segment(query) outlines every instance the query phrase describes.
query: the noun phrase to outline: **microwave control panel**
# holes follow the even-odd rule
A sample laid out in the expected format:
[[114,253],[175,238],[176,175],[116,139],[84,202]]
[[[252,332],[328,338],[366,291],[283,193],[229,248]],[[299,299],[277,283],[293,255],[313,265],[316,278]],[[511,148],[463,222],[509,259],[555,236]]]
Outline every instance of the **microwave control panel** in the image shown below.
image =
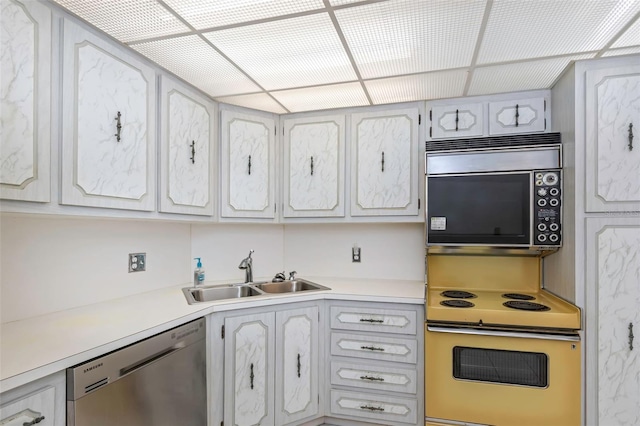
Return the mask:
[[534,186],[535,190],[534,199],[534,238],[533,245],[538,246],[561,246],[561,182],[561,172],[558,168],[554,170],[542,170],[534,171]]

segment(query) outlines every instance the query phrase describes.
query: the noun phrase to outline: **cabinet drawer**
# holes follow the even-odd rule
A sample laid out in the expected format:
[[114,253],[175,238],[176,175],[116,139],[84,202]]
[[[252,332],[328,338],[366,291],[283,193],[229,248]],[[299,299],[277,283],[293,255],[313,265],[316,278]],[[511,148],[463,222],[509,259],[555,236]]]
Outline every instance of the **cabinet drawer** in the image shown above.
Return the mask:
[[370,331],[382,333],[387,333],[408,334],[415,335],[417,331],[417,325],[416,321],[417,315],[416,311],[406,310],[393,310],[374,308],[363,308],[339,306],[330,307],[331,329],[336,329],[366,331]]
[[331,410],[332,414],[353,416],[363,418],[388,421],[392,424],[404,423],[407,424],[417,424],[417,400],[410,398],[400,398],[361,393],[355,393],[336,390],[331,390]]
[[356,364],[345,362],[331,362],[331,384],[349,386],[374,390],[399,392],[415,394],[417,389],[417,373],[415,369],[400,368],[396,368],[385,366],[374,365],[367,363],[366,367],[361,364]]
[[52,385],[10,403],[0,407],[0,425],[5,426],[19,426],[37,424],[40,426],[54,425],[55,393],[55,389]]
[[413,339],[407,339],[340,333],[332,333],[331,338],[331,355],[337,355],[371,359],[411,363],[415,364],[417,360],[417,342]]

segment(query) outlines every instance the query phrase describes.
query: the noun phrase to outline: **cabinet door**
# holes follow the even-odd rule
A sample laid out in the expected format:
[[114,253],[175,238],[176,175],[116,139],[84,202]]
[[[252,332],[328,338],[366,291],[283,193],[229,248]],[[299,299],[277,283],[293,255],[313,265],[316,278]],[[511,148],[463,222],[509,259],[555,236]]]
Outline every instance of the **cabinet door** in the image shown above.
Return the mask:
[[311,416],[318,415],[318,400],[319,392],[318,371],[319,361],[318,357],[320,351],[318,337],[318,307],[311,307],[277,312],[276,317],[276,350],[278,354],[276,369],[276,420],[275,424],[280,425],[290,424]]
[[542,132],[546,129],[545,114],[545,107],[546,105],[544,97],[494,102],[489,102],[489,134],[494,135],[521,133]]
[[221,217],[275,218],[275,120],[264,116],[246,114],[226,110],[221,112],[221,141],[222,145],[221,156],[222,160],[221,171],[222,175],[221,202]]
[[0,424],[4,426],[12,426],[35,425],[36,423],[40,426],[55,426],[55,388],[50,386],[8,404],[0,406]]
[[273,394],[274,362],[273,332],[275,313],[265,313],[228,318],[225,319],[225,385],[224,420],[225,424],[242,426],[259,425],[274,425],[274,398]]
[[214,160],[215,144],[214,139],[215,131],[214,127],[215,107],[213,103],[189,90],[171,79],[163,77],[161,93],[161,153],[160,176],[160,196],[159,211],[164,212],[205,215],[214,215]]
[[151,211],[155,209],[155,72],[128,52],[117,48],[66,19],[64,23],[62,162],[62,203],[66,204]]
[[587,71],[586,77],[586,212],[606,211],[640,211],[640,137],[640,96],[640,66],[630,66],[618,68]]
[[587,310],[593,313],[587,317],[587,338],[592,342],[587,353],[587,371],[598,372],[595,376],[587,375],[587,424],[598,424],[635,425],[640,424],[640,359],[639,353],[640,319],[640,289],[638,281],[640,274],[640,217],[628,219],[587,219],[587,264],[590,268],[586,274],[588,281]]
[[2,33],[0,40],[1,61],[0,102],[0,198],[45,202],[50,202],[50,127],[51,105],[51,10],[41,3],[32,1],[24,2],[9,0],[0,2],[0,26]]
[[284,179],[284,217],[320,217],[333,216],[344,217],[344,169],[345,165],[344,132],[345,116],[329,116],[325,117],[303,118],[284,120],[284,162],[285,166]]
[[467,103],[469,104],[451,105],[434,105],[430,111],[431,125],[430,135],[432,139],[462,138],[467,137],[482,136],[484,132],[484,126],[483,103]]
[[395,215],[414,216],[418,214],[418,159],[419,151],[418,128],[418,108],[386,112],[352,114],[351,119],[352,146],[351,161],[351,215],[356,216],[379,215]]

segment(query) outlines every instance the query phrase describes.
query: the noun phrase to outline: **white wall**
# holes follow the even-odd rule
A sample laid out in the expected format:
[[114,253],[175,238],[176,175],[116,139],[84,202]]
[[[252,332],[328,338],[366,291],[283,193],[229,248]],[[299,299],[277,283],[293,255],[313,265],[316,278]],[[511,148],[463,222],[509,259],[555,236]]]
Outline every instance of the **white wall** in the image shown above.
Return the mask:
[[[116,220],[15,217],[1,215],[0,223],[0,319],[3,323],[171,286],[188,281],[190,276],[190,225],[186,224]],[[147,272],[128,273],[128,253],[147,252]]]
[[[0,220],[0,322],[8,322],[191,282],[195,256],[201,257],[206,271],[206,280],[240,282],[244,281],[244,271],[238,269],[238,264],[253,248],[254,280],[271,279],[277,272],[297,270],[299,276],[359,278],[378,278],[424,280],[424,226],[420,224],[311,224],[289,225],[222,224],[208,225],[107,219],[51,218],[1,215]],[[128,273],[128,253],[147,252],[147,272]],[[355,242],[362,248],[362,263],[351,263],[351,248]]]

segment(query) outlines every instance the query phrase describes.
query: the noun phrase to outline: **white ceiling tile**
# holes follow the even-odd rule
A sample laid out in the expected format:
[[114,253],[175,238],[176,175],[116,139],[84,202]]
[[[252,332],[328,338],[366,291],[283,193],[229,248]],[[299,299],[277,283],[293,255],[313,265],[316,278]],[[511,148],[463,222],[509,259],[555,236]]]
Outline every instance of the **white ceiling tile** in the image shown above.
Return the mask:
[[518,63],[479,67],[475,68],[467,96],[488,94],[541,89],[546,89],[550,87],[571,61],[592,58],[595,54],[586,54],[550,59],[543,59]]
[[121,41],[125,42],[187,32],[190,29],[166,9],[154,0],[120,0],[116,1],[94,0],[53,0],[57,3],[108,34]]
[[273,96],[291,112],[297,112],[345,107],[369,105],[364,91],[358,82],[333,85],[271,92]]
[[381,104],[429,99],[456,97],[462,96],[468,74],[466,70],[454,70],[445,72],[434,72],[430,73],[365,81],[366,87],[372,99],[375,104]]
[[187,36],[133,45],[133,48],[166,69],[214,97],[260,91],[259,87],[197,35]]
[[591,0],[587,1],[553,0],[522,1],[506,0],[494,0],[479,53],[477,63],[482,64],[600,50],[640,9],[640,0]]
[[486,4],[485,0],[472,0],[461,2],[398,0],[336,10],[335,14],[363,79],[469,66],[471,62]]
[[164,0],[166,4],[182,16],[188,22],[197,29],[203,29],[246,22],[318,9],[325,7],[322,0],[298,0],[294,1],[286,0],[218,0],[214,1],[208,0]]
[[283,114],[288,112],[271,97],[265,93],[258,93],[256,94],[241,95],[237,96],[221,97],[216,98],[217,101],[224,103],[270,112],[278,114]]
[[602,56],[605,57],[616,56],[625,55],[629,54],[640,53],[640,46],[636,46],[634,47],[630,47],[612,50],[611,50],[604,52]]
[[212,32],[204,33],[207,38],[267,90],[342,82],[356,79],[356,75],[331,21],[327,13],[313,15]]
[[640,19],[637,19],[620,37],[612,46],[614,48],[622,47],[635,46],[640,45]]

